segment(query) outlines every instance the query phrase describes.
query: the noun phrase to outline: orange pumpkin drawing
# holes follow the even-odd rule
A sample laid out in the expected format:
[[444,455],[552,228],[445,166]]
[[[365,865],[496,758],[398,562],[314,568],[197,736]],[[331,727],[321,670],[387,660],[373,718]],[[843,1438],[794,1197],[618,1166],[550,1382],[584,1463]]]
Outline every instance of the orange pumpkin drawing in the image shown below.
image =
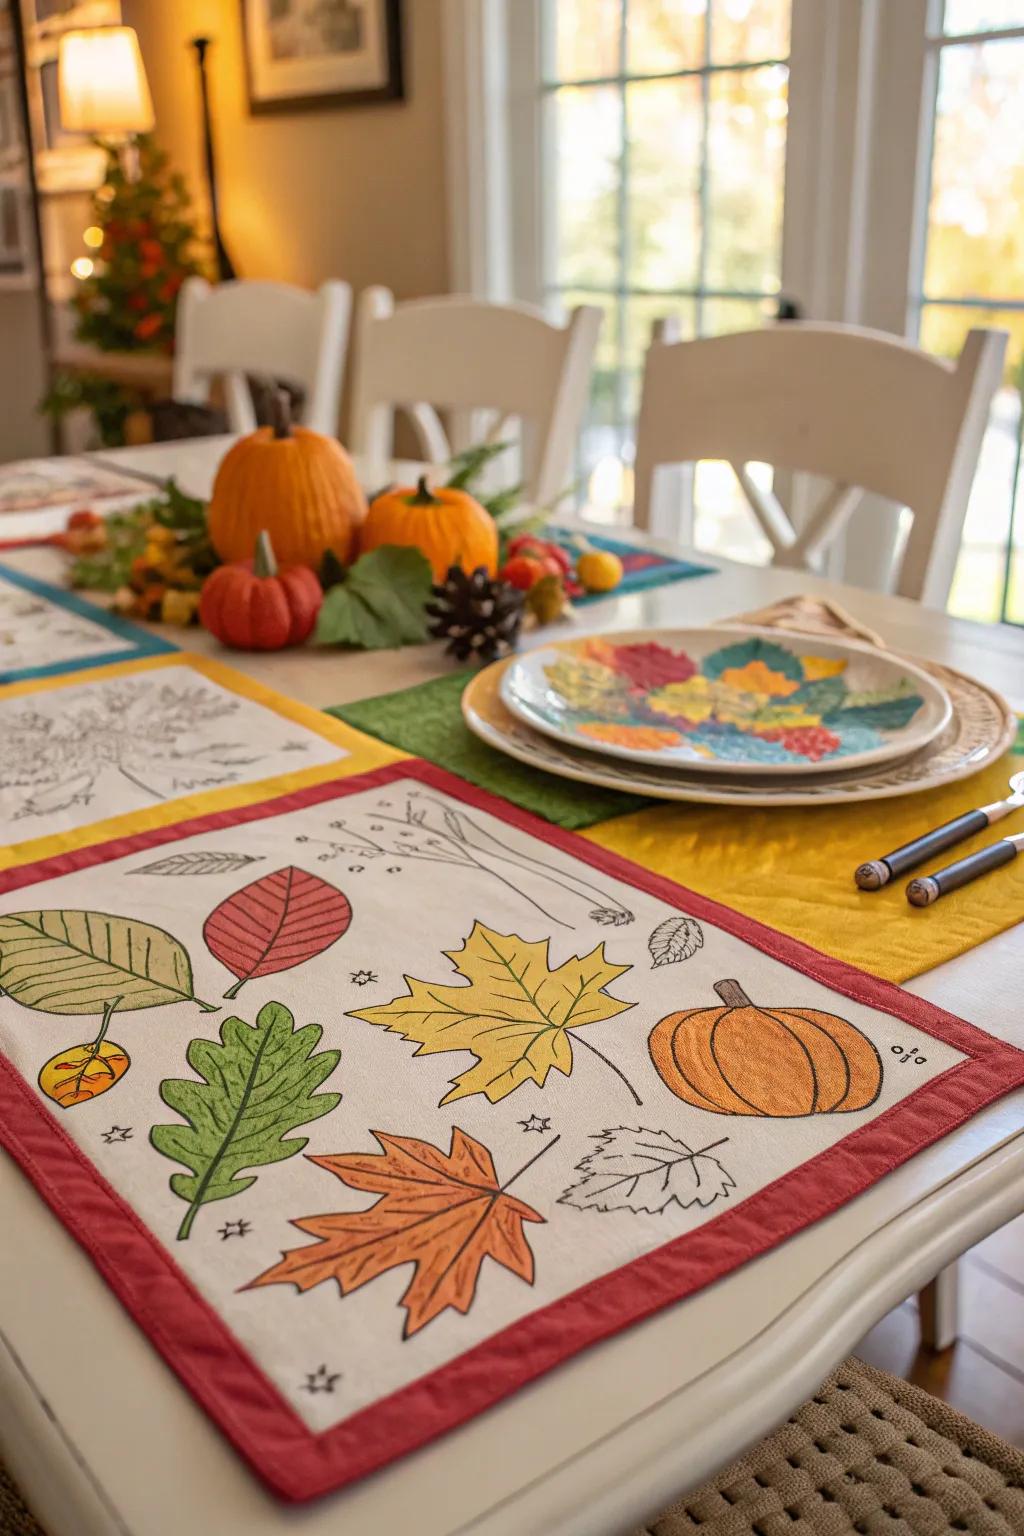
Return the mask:
[[862,1110],[874,1102],[882,1086],[882,1063],[876,1048],[859,1029],[841,1017],[815,1009],[784,1006],[756,1007],[736,980],[721,980],[714,985],[723,1005],[674,1013],[660,1020],[649,1037],[649,1053],[662,1080],[676,1096],[695,1107],[716,1113],[786,1118]]

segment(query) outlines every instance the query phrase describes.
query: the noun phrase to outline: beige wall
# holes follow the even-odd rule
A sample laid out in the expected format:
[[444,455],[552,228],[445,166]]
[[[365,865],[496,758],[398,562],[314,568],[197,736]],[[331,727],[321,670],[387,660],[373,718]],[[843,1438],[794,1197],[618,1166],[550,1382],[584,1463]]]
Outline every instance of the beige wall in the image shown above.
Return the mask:
[[251,116],[248,111],[241,24],[241,0],[123,0],[124,20],[138,31],[154,100],[157,137],[187,177],[198,202],[203,194],[198,86],[190,37],[202,33],[214,39],[208,55],[224,237],[240,276],[286,280],[313,287],[330,276],[348,280],[355,290],[380,281],[404,298],[446,291],[448,284],[439,0],[405,0],[406,102]]

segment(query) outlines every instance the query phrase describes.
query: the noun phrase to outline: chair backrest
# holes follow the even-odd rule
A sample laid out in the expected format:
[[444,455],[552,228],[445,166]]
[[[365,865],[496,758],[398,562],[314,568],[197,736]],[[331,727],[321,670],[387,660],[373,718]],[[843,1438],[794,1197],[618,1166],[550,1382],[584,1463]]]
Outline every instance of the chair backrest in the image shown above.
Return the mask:
[[[592,363],[603,314],[592,305],[574,309],[565,327],[554,324],[528,305],[497,304],[461,296],[439,297],[396,304],[389,290],[376,286],[361,293],[357,305],[350,441],[354,452],[382,465],[392,454],[395,411],[403,408],[413,423],[425,460],[445,463],[453,452],[482,440],[500,441],[513,421],[521,424],[522,473],[529,497],[540,506],[555,500],[568,486],[573,452],[589,392]],[[451,434],[443,426],[436,408],[451,412]]]
[[182,287],[177,314],[173,390],[175,399],[200,404],[207,402],[213,378],[223,377],[230,424],[235,432],[251,431],[256,423],[245,375],[263,375],[303,387],[304,394],[301,423],[319,432],[336,436],[351,305],[351,285],[340,281],[327,281],[315,293],[282,283],[244,280],[227,282],[213,287],[202,278],[192,277]]
[[[957,556],[969,494],[994,392],[1000,382],[1007,333],[972,329],[956,362],[939,359],[892,335],[838,325],[788,321],[762,330],[688,342],[655,339],[647,355],[638,428],[635,483],[635,520],[640,527],[649,526],[654,470],[660,465],[712,459],[729,460],[780,564],[809,569],[867,491],[911,509],[913,524],[897,580],[897,592],[936,606],[945,605]],[[776,499],[752,482],[746,464],[758,462],[826,478],[833,486],[803,529],[795,531]]]

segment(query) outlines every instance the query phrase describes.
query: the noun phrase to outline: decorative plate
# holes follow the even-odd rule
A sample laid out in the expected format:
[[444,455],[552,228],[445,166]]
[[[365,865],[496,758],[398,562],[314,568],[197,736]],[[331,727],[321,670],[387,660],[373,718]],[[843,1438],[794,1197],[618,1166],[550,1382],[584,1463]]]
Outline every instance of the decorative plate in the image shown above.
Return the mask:
[[938,737],[908,759],[854,773],[840,772],[813,778],[740,779],[662,769],[601,758],[535,732],[506,708],[499,694],[502,675],[513,663],[503,660],[482,671],[468,683],[462,697],[462,712],[469,729],[486,744],[524,763],[560,777],[660,799],[716,804],[757,806],[839,804],[911,794],[970,777],[997,760],[1014,744],[1018,720],[1001,696],[969,676],[920,659],[913,664],[926,672],[944,688],[952,702],[952,718]]
[[705,629],[611,633],[544,647],[515,658],[502,679],[502,701],[529,726],[573,746],[643,764],[705,772],[787,776],[852,768],[908,756],[938,735],[950,721],[951,705],[945,690],[923,669],[878,649],[852,642],[742,626],[720,626]]

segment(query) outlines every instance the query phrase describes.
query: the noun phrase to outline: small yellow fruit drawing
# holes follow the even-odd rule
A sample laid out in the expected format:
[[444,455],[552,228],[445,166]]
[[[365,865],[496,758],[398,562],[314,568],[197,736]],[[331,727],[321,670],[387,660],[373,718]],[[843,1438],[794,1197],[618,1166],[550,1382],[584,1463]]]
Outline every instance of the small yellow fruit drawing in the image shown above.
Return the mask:
[[579,557],[576,569],[577,580],[589,592],[609,592],[618,586],[622,579],[623,571],[621,560],[611,551],[588,550]]

